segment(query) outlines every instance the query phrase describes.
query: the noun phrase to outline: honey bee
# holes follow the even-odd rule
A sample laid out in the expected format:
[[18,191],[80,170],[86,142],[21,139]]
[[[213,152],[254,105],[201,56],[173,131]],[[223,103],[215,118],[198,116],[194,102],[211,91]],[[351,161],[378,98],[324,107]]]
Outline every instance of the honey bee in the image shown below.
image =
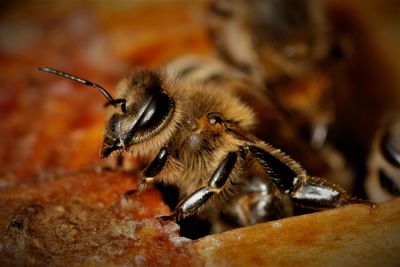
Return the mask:
[[368,162],[368,174],[365,183],[365,188],[369,199],[377,202],[381,202],[400,196],[400,118],[398,117],[393,118],[386,123],[382,129],[377,132],[372,145],[372,148]]
[[[274,218],[279,218],[293,215],[292,205],[317,210],[344,206],[358,201],[351,197],[340,187],[322,178],[308,175],[301,165],[279,149],[261,140],[252,133],[257,121],[254,111],[234,93],[221,87],[197,83],[193,80],[182,77],[189,69],[177,73],[167,65],[156,69],[137,69],[129,76],[119,83],[116,90],[118,98],[113,98],[104,88],[99,85],[73,75],[50,68],[38,68],[42,71],[55,74],[98,89],[107,99],[107,105],[111,105],[115,108],[110,111],[106,125],[101,153],[102,158],[123,151],[142,158],[152,158],[144,171],[140,183],[139,190],[144,190],[149,183],[157,182],[176,185],[180,192],[180,201],[168,218],[179,220],[199,213],[204,210],[217,210],[234,217],[243,226]],[[215,75],[206,75],[210,81]]]

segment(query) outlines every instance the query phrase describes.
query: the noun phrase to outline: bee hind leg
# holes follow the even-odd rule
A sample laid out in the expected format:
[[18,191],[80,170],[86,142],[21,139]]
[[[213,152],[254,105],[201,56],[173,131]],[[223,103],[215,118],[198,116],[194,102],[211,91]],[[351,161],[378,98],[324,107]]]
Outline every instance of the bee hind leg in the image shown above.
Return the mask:
[[300,181],[296,189],[291,194],[291,198],[294,204],[309,209],[316,210],[320,210],[344,206],[357,202],[357,200],[349,196],[342,188],[327,180],[319,177],[307,177],[306,181]]
[[249,150],[260,164],[262,165],[268,174],[281,191],[290,197],[294,205],[313,210],[320,210],[338,207],[356,203],[364,203],[370,205],[374,205],[369,202],[357,199],[350,196],[339,186],[325,179],[318,177],[314,177],[308,176],[306,172],[299,164],[283,153],[269,145],[259,146],[253,145],[248,147]]
[[235,152],[229,152],[227,156],[224,159],[219,165],[209,180],[208,184],[200,188],[185,198],[178,204],[173,213],[172,216],[178,220],[189,216],[197,212],[199,208],[203,207],[210,198],[215,195],[219,193],[223,188],[229,178],[232,171],[236,163],[238,154]]
[[321,210],[345,206],[351,204],[362,204],[367,205],[371,208],[373,208],[377,205],[375,203],[365,200],[360,199],[353,197],[346,193],[344,189],[328,180],[318,177],[307,177],[306,181],[302,181],[295,191],[292,192],[291,197],[294,204],[298,206],[313,210]]

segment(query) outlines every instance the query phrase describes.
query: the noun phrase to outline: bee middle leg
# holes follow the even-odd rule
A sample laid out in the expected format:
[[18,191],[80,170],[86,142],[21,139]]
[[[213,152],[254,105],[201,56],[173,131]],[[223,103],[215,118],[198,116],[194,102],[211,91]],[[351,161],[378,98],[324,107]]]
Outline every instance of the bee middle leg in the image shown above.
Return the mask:
[[219,193],[223,188],[229,178],[236,163],[238,157],[237,152],[229,152],[227,156],[224,159],[219,165],[209,180],[207,185],[200,188],[182,200],[177,206],[174,211],[172,216],[179,220],[186,217],[191,215],[197,212],[199,208],[203,207],[210,198],[215,195]]

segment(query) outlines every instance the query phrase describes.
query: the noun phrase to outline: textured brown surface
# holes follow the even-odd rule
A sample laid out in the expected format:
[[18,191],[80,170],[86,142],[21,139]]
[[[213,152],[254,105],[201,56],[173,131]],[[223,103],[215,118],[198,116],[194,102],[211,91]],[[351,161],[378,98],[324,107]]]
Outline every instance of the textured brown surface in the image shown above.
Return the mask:
[[151,190],[127,198],[123,195],[127,190],[135,189],[137,185],[133,180],[131,175],[120,173],[85,171],[44,179],[40,181],[27,183],[11,188],[2,190],[0,196],[0,208],[1,212],[0,229],[1,256],[0,265],[47,265],[52,266],[79,265],[91,265],[130,264],[138,266],[146,266],[150,265],[165,266],[177,265],[188,266],[199,264],[199,259],[191,257],[195,252],[190,244],[190,240],[179,236],[179,227],[174,223],[161,223],[155,218],[169,213],[169,208],[162,204],[161,196],[158,192]]
[[400,262],[399,250],[400,246],[400,200],[398,199],[371,209],[367,206],[355,205],[343,208],[271,222],[227,232],[214,236],[209,236],[197,241],[195,245],[205,262],[205,266],[398,266]]

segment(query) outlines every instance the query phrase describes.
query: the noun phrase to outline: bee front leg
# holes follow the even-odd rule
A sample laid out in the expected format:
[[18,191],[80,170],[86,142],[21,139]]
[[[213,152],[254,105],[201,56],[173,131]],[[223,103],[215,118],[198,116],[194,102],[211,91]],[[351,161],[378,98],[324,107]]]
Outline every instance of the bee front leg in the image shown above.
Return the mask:
[[153,182],[156,176],[161,172],[165,165],[167,161],[168,157],[168,150],[166,147],[162,147],[157,155],[149,164],[143,172],[144,178],[141,179],[139,186],[139,191],[141,191],[145,190],[148,184]]
[[165,165],[168,158],[168,151],[166,147],[162,147],[157,155],[149,164],[143,172],[144,177],[140,179],[138,189],[133,189],[128,191],[124,193],[125,198],[128,199],[130,195],[132,195],[136,193],[144,191],[150,183],[154,182],[155,178],[161,171]]
[[168,158],[168,151],[166,147],[162,147],[157,155],[149,164],[143,172],[144,177],[140,179],[138,189],[136,189],[130,190],[124,193],[125,197],[127,198],[131,195],[145,190],[150,183],[154,182],[155,177],[159,174],[165,165]]
[[223,188],[229,178],[232,171],[236,163],[238,154],[235,152],[229,152],[225,159],[220,163],[218,167],[209,180],[208,185],[200,188],[182,200],[177,206],[174,211],[172,216],[179,220],[186,217],[191,215],[197,212],[199,208],[203,207],[210,198],[215,195],[219,193]]

